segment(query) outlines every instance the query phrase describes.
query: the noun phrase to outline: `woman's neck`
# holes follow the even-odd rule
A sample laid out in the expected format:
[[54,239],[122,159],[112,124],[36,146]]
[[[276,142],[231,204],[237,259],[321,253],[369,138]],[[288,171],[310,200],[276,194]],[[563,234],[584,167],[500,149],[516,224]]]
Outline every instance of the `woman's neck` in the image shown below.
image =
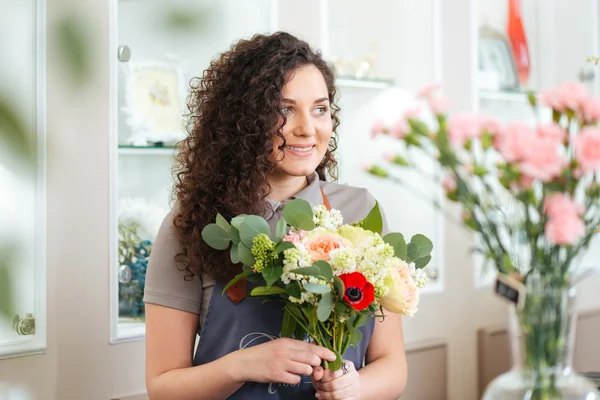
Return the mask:
[[307,186],[308,186],[308,179],[304,176],[292,176],[288,175],[284,176],[278,176],[274,175],[269,178],[269,182],[271,186],[271,191],[268,196],[271,200],[281,202],[287,200],[299,192]]

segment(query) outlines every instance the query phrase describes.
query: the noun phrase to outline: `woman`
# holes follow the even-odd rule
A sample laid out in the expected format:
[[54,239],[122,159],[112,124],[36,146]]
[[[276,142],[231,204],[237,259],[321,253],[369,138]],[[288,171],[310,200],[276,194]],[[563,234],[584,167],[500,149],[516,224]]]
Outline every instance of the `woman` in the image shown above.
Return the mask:
[[[329,204],[343,213],[346,223],[363,219],[376,202],[366,190],[327,182],[325,177],[335,178],[335,131],[338,124],[333,73],[319,54],[312,51],[306,43],[287,33],[277,33],[269,36],[260,35],[239,42],[213,62],[191,92],[189,135],[183,142],[176,171],[176,206],[163,222],[150,258],[145,291],[146,315],[146,372],[148,393],[152,400],[175,399],[311,399],[396,399],[403,393],[406,379],[406,365],[400,316],[390,315],[382,322],[372,321],[363,328],[363,342],[345,354],[344,368],[335,374],[320,368],[321,360],[333,360],[336,356],[326,349],[305,341],[279,338],[282,314],[276,302],[264,303],[258,298],[246,298],[243,286],[241,297],[222,295],[224,285],[241,267],[230,262],[226,253],[212,250],[202,241],[201,231],[219,212],[228,219],[240,214],[262,214],[274,228],[288,199],[300,197],[314,204]],[[195,354],[194,347],[197,332],[200,337]]]

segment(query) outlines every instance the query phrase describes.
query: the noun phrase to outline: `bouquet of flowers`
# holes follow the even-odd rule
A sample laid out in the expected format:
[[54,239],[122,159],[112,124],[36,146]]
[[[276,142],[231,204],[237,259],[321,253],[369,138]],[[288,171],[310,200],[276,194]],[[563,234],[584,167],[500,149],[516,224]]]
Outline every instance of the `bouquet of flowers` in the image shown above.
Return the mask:
[[385,311],[411,316],[416,312],[419,299],[419,289],[426,285],[427,279],[422,269],[431,260],[432,242],[423,235],[414,235],[408,244],[401,233],[390,233],[382,237],[382,218],[377,203],[364,220],[354,224],[343,224],[342,214],[336,209],[329,210],[323,205],[313,206],[301,199],[294,199],[286,205],[273,233],[265,219],[256,215],[239,215],[229,222],[218,213],[216,222],[206,226],[202,233],[203,240],[214,249],[225,250],[229,248],[231,262],[244,264],[242,272],[229,282],[224,291],[241,279],[262,283],[251,291],[250,296],[268,296],[280,300],[284,311],[280,336],[303,338],[307,335],[316,343],[333,351],[338,356],[335,362],[324,366],[333,371],[341,368],[342,358],[348,347],[357,345],[363,339],[359,328],[375,316],[383,318]]
[[[434,117],[433,124],[423,122],[416,108],[406,112],[394,125],[387,127],[378,122],[373,125],[372,135],[386,134],[398,140],[402,146],[402,152],[386,157],[392,164],[404,167],[414,165],[410,158],[415,153],[434,162],[444,175],[440,182],[448,199],[459,204],[462,209],[462,223],[477,234],[478,248],[486,260],[491,261],[500,273],[496,286],[496,291],[514,302],[525,341],[524,366],[531,379],[523,387],[530,389],[531,399],[561,398],[558,387],[570,385],[559,381],[564,371],[559,371],[569,358],[565,348],[573,308],[570,299],[576,261],[585,254],[600,222],[599,202],[600,198],[600,127],[600,100],[587,95],[584,85],[565,83],[558,88],[527,96],[529,103],[541,122],[544,111],[550,118],[536,125],[516,122],[504,126],[493,117],[474,113],[458,113],[448,117],[446,110],[447,101],[439,95],[437,86],[429,86],[421,90],[419,97],[426,102]],[[393,175],[381,167],[370,165],[367,171],[380,177],[394,179]]]

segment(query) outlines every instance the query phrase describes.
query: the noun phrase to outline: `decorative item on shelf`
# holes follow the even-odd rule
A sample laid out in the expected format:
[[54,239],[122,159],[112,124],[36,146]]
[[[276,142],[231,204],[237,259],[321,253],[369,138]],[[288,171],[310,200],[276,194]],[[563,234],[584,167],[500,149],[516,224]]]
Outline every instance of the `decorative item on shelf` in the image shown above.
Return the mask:
[[482,25],[479,30],[479,43],[478,52],[479,56],[478,87],[479,89],[495,91],[516,91],[520,89],[520,85],[514,58],[511,49],[510,45],[505,35],[494,29],[488,25]]
[[185,137],[185,133],[182,116],[185,108],[185,89],[186,82],[181,68],[177,63],[145,62],[128,62],[126,66],[126,77],[125,106],[121,109],[127,116],[126,121],[131,130],[131,134],[127,140],[128,144],[136,146],[153,146],[159,143],[170,145],[179,141]]
[[119,269],[118,273],[119,287],[119,317],[139,318],[144,316],[144,312],[143,295],[145,286],[145,279],[148,260],[152,246],[150,240],[142,240],[138,234],[139,225],[135,223],[128,224],[119,224]]
[[508,0],[507,32],[515,62],[519,81],[523,85],[527,84],[530,74],[531,63],[524,25],[521,13],[521,0]]
[[[478,246],[476,250],[497,269],[495,293],[509,304],[511,315],[511,334],[514,363],[513,368],[490,383],[483,397],[487,400],[552,400],[556,399],[589,400],[600,399],[600,393],[592,382],[574,371],[570,366],[576,316],[574,288],[590,271],[580,272],[578,263],[587,251],[600,223],[600,127],[600,100],[589,96],[583,84],[567,82],[559,87],[539,94],[529,93],[527,97],[534,111],[552,109],[552,118],[534,127],[521,122],[503,125],[493,117],[471,113],[458,113],[449,118],[447,114],[447,102],[437,94],[438,85],[421,89],[420,96],[435,117],[434,124],[424,123],[414,111],[405,114],[392,129],[376,124],[375,131],[395,137],[405,146],[397,158],[406,160],[395,165],[414,166],[416,161],[404,155],[406,147],[418,150],[420,157],[435,163],[443,172],[445,177],[436,182],[444,189],[447,199],[460,205],[462,212],[460,223],[476,234]],[[371,167],[368,171],[384,178],[391,175],[382,167]]]
[[166,210],[142,198],[122,198],[119,204],[119,260],[118,274],[119,288],[119,317],[124,318],[132,318],[136,319],[143,318],[144,314],[143,296],[145,285],[146,268],[153,244],[165,214]]
[[331,56],[329,59],[329,63],[333,70],[336,76],[357,79],[371,79],[373,74],[373,68],[379,57],[379,49],[377,44],[373,44],[371,53],[367,56],[359,57],[345,57]]

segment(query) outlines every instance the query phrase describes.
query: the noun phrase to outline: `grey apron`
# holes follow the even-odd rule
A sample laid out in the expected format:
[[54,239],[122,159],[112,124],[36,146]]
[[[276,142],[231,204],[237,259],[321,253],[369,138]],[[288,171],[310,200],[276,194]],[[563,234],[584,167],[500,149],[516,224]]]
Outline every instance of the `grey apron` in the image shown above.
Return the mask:
[[[283,314],[283,303],[275,301],[263,302],[264,298],[253,298],[248,295],[244,300],[237,304],[233,303],[226,294],[222,295],[224,283],[217,283],[214,288],[194,359],[194,366],[209,363],[237,350],[254,346],[279,338]],[[298,385],[270,384],[247,382],[229,398],[237,400],[258,399],[315,399],[315,393],[309,377],[302,377],[302,382]],[[374,329],[374,318],[367,324],[360,328],[363,334],[363,338],[361,342],[356,348],[350,347],[344,356],[345,360],[351,360],[358,370],[362,367],[366,350]],[[248,293],[256,284],[248,282]]]

